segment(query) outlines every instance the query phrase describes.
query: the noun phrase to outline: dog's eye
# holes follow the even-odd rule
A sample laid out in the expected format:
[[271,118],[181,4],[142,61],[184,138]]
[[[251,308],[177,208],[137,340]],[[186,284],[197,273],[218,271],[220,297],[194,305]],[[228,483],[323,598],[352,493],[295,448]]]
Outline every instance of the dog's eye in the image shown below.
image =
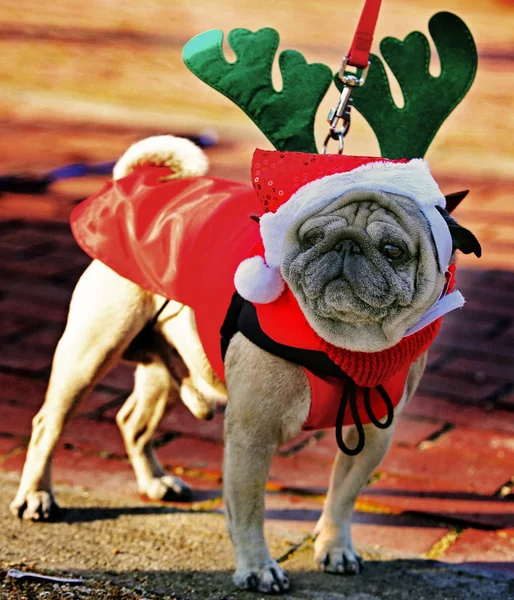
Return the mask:
[[325,235],[321,228],[313,228],[306,233],[302,238],[303,244],[308,247],[311,247],[323,240]]
[[382,246],[381,251],[386,258],[391,261],[397,261],[401,259],[405,254],[402,248],[390,243],[387,243]]

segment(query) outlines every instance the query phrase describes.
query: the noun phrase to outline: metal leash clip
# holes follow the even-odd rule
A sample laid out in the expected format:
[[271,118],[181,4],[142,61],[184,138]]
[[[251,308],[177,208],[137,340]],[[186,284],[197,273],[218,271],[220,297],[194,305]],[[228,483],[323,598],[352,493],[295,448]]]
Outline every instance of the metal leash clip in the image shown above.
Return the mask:
[[355,88],[364,85],[366,79],[370,64],[369,62],[360,76],[356,73],[345,73],[348,66],[348,57],[344,56],[338,75],[344,86],[337,107],[331,109],[328,115],[327,120],[329,124],[329,132],[325,140],[323,147],[323,154],[327,154],[328,143],[332,139],[339,142],[338,154],[342,154],[344,147],[344,139],[350,127],[350,113],[352,105],[352,96]]

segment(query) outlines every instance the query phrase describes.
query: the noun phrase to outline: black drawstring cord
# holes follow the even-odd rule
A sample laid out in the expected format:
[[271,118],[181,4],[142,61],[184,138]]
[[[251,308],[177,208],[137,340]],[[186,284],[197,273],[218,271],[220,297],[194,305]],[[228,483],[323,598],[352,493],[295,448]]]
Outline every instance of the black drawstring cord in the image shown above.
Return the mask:
[[[336,419],[336,438],[338,446],[343,453],[349,456],[354,456],[360,453],[364,447],[365,443],[365,434],[363,425],[358,412],[357,403],[357,398],[358,388],[354,381],[350,380],[345,383]],[[394,406],[387,392],[382,385],[378,385],[376,389],[382,397],[387,408],[387,420],[383,423],[377,419],[371,407],[370,394],[370,388],[363,388],[363,397],[365,409],[371,423],[381,429],[386,429],[392,424],[394,417]],[[357,431],[358,440],[355,448],[349,448],[343,440],[342,430],[344,423],[344,416],[349,402],[353,421]]]
[[[336,421],[336,438],[338,446],[342,452],[350,456],[354,456],[360,453],[364,447],[365,437],[363,426],[357,408],[357,387],[354,381],[350,380],[345,383],[338,411]],[[354,448],[350,448],[344,443],[342,432],[346,408],[349,401],[353,421],[357,430],[358,438],[358,442]]]
[[382,397],[387,408],[387,420],[383,423],[376,418],[371,407],[370,398],[370,389],[365,387],[363,391],[364,395],[364,405],[368,416],[371,422],[379,429],[386,429],[391,425],[394,417],[394,407],[390,398],[387,392],[382,385],[377,385],[376,389]]

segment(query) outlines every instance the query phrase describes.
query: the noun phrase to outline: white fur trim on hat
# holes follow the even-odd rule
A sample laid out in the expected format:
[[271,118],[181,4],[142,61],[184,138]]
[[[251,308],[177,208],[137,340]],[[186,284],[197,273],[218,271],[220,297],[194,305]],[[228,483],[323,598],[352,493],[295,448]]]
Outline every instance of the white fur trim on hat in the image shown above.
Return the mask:
[[132,145],[117,162],[113,171],[113,179],[120,179],[128,175],[138,166],[148,164],[155,166],[167,166],[172,170],[174,178],[188,177],[204,175],[208,169],[208,161],[203,151],[190,140],[169,135],[164,135],[146,138]]
[[313,212],[326,206],[335,199],[348,192],[360,189],[382,191],[407,196],[416,202],[429,221],[437,249],[439,266],[442,273],[446,272],[452,252],[452,241],[447,225],[434,207],[445,207],[447,201],[431,175],[427,162],[421,159],[414,159],[406,163],[380,162],[368,163],[347,172],[333,174],[307,183],[293,194],[275,213],[267,213],[261,217],[261,232],[268,264],[281,265],[284,243],[288,227],[306,212]]
[[285,283],[277,267],[267,265],[262,256],[254,256],[241,262],[236,271],[234,278],[235,287],[238,293],[245,299],[253,303],[266,304],[274,301],[279,298],[285,288]]
[[263,240],[265,249],[265,259],[267,264],[274,267],[280,268],[281,264],[284,241],[287,227],[289,226],[289,221],[286,219],[275,218],[276,213],[266,213],[260,217],[259,223],[261,238]]

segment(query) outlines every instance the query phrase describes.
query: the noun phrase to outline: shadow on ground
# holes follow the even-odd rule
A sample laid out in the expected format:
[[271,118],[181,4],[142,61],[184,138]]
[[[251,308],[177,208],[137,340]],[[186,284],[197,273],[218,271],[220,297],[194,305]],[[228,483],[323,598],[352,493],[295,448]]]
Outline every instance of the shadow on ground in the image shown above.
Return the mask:
[[[289,564],[292,582],[291,589],[283,597],[289,600],[319,599],[330,600],[380,600],[388,598],[400,600],[488,600],[513,597],[514,582],[505,578],[496,578],[481,569],[447,565],[433,561],[399,559],[386,562],[380,561],[367,561],[364,573],[358,576],[333,576],[310,570],[298,569]],[[0,571],[0,599],[45,597],[57,600],[96,600],[169,599],[182,600],[256,600],[263,595],[236,590],[231,580],[232,571],[223,569],[205,570],[178,571],[168,570],[117,572],[101,572],[74,570],[72,575],[84,578],[84,584],[79,586],[32,581],[20,581],[7,577],[5,570]],[[474,567],[484,567],[485,563],[479,563]]]
[[[219,508],[207,508],[207,503],[177,503],[173,505],[157,504],[116,507],[89,506],[85,507],[60,507],[52,517],[51,523],[63,523],[72,524],[89,523],[101,521],[113,521],[127,516],[140,517],[161,517],[169,515],[223,515],[223,510]],[[450,518],[446,515],[430,515],[413,511],[406,511],[400,514],[375,513],[361,512],[357,510],[354,514],[352,523],[371,526],[378,525],[382,527],[412,527],[413,516],[417,518],[416,526],[419,528],[440,526],[443,521],[447,524],[457,524],[461,521],[465,524],[465,519]],[[282,524],[292,522],[296,524],[305,523],[305,532],[313,530],[313,524],[317,522],[321,515],[321,509],[283,508],[285,509],[266,509],[265,514],[266,522],[278,521]],[[503,519],[514,526],[514,515],[510,513],[493,513],[496,519]],[[495,527],[484,525],[482,527],[475,525],[476,529],[495,530]]]

